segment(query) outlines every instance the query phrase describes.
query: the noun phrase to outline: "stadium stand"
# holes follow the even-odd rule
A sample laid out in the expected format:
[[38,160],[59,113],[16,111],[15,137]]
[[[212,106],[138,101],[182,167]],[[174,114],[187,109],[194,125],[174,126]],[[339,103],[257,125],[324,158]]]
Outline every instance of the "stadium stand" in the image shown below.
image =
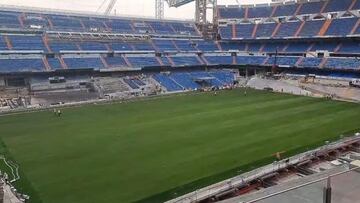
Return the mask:
[[[9,30],[0,36],[0,51],[9,54],[17,53],[15,57],[11,55],[3,55],[0,64],[0,72],[45,72],[63,70],[91,70],[95,71],[116,70],[138,70],[151,67],[185,67],[233,65],[240,65],[269,66],[275,63],[274,53],[283,53],[276,59],[276,65],[284,68],[289,67],[352,70],[358,69],[357,55],[360,51],[358,37],[360,33],[359,19],[352,11],[359,9],[359,1],[345,0],[344,2],[337,0],[331,0],[327,2],[322,1],[250,6],[246,7],[232,6],[219,6],[218,11],[220,23],[217,40],[204,39],[193,22],[181,21],[161,21],[146,19],[131,19],[115,17],[88,16],[65,13],[47,13],[30,11],[0,10],[0,18],[1,28]],[[188,89],[195,89],[196,85],[188,82],[182,74],[169,77],[173,83],[165,79],[161,82],[167,85],[170,90]],[[317,53],[328,52],[330,53],[317,59]],[[159,80],[164,76],[154,76]],[[309,52],[311,57],[305,57]],[[11,61],[17,65],[11,66]],[[75,35],[76,31],[82,34]]]

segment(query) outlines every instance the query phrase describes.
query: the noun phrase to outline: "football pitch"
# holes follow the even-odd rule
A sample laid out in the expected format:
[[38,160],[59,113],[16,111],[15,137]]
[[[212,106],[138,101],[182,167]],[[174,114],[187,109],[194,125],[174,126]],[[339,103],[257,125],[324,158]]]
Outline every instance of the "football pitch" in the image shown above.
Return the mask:
[[289,156],[322,145],[325,141],[338,139],[340,135],[353,132],[360,127],[360,105],[356,104],[252,90],[247,90],[246,97],[242,89],[219,92],[216,96],[212,93],[182,94],[119,104],[95,105],[63,109],[62,117],[56,117],[51,110],[47,111],[0,117],[0,152],[20,166],[21,178],[17,184],[18,188],[31,196],[31,202],[56,203],[126,202],[161,202],[210,184],[272,162],[274,153],[284,151]]

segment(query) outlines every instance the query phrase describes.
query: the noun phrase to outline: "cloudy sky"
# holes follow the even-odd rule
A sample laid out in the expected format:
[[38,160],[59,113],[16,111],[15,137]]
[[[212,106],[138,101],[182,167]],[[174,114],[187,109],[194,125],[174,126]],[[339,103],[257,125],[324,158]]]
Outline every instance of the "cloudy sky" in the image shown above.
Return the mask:
[[[0,4],[5,5],[27,6],[36,7],[67,10],[86,11],[96,12],[104,0],[1,0]],[[113,15],[116,9],[116,15],[127,16],[135,16],[154,17],[154,4],[155,0],[118,0],[113,12]],[[168,18],[193,19],[195,3],[191,3],[180,8],[168,8],[167,3],[165,6],[165,17]],[[251,4],[266,3],[271,0],[239,0],[240,3],[245,4]],[[237,4],[235,0],[218,0],[218,4],[222,4],[226,5],[233,4]],[[103,6],[99,12],[104,11],[106,6]],[[106,3],[111,0],[106,0]]]

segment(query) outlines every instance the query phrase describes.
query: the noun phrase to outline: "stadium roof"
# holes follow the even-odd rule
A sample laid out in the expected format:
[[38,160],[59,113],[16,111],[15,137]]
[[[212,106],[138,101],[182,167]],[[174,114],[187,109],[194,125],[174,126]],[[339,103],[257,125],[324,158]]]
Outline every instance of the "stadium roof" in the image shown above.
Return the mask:
[[186,4],[195,1],[193,0],[166,0],[168,3],[170,8],[171,7],[179,7]]

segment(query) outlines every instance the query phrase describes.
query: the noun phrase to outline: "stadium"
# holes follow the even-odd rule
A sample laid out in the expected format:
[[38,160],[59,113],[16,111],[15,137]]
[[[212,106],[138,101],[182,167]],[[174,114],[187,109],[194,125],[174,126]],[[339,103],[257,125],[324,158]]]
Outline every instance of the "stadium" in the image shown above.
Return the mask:
[[[354,203],[360,201],[360,0],[275,0],[260,4],[256,1],[229,5],[220,0],[154,0],[155,14],[154,18],[121,16],[115,11],[117,0],[104,0],[97,11],[74,11],[0,4],[0,203],[82,203],[97,202],[238,203]],[[164,8],[180,9],[189,5],[194,7],[194,12],[185,15],[195,16],[193,20],[165,19]]]

